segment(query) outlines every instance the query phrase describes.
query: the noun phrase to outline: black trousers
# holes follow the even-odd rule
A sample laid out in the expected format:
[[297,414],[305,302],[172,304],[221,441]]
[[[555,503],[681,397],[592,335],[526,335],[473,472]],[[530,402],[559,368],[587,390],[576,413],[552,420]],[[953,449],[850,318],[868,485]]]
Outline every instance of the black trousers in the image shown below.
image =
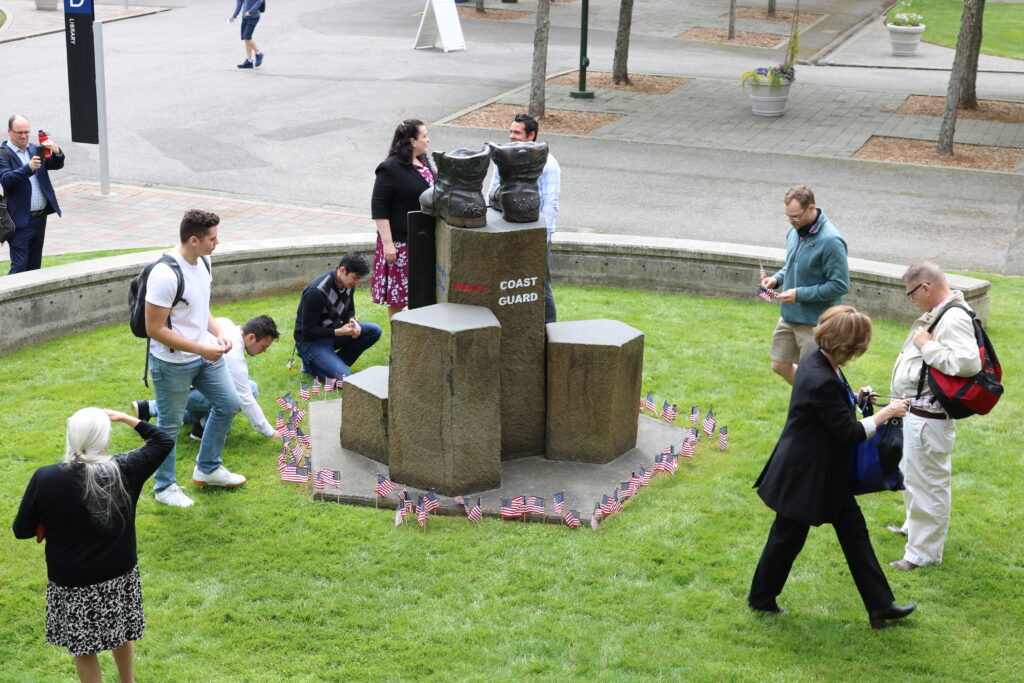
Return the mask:
[[[869,612],[887,607],[894,603],[894,597],[873,550],[862,513],[854,498],[851,496],[832,523],[854,580],[866,608]],[[810,526],[806,523],[790,519],[777,513],[754,575],[748,600],[751,606],[764,609],[777,606],[776,599],[783,589],[794,562],[804,545]]]

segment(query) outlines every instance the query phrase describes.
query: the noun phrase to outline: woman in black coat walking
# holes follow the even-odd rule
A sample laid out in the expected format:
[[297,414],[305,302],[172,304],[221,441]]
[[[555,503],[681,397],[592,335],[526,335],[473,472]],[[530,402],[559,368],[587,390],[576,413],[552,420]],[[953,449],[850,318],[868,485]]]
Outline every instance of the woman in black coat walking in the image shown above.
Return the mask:
[[[98,652],[112,650],[121,681],[133,681],[133,643],[141,637],[145,626],[136,550],[135,509],[143,485],[165,458],[175,443],[164,431],[121,412],[86,407],[68,418],[66,452],[62,462],[37,469],[30,480],[12,527],[16,538],[46,540],[47,587],[46,594],[46,641],[66,648],[73,657],[81,681],[101,681]],[[135,429],[147,444],[133,451],[107,456],[111,422],[122,422]]]
[[839,367],[867,351],[872,331],[869,317],[850,306],[835,306],[822,313],[814,333],[816,345],[800,361],[794,381],[787,420],[776,447],[754,486],[767,506],[777,513],[753,578],[747,604],[754,610],[783,614],[776,600],[804,543],[810,526],[832,523],[873,628],[885,627],[887,620],[905,617],[915,609],[915,605],[898,607],[873,550],[862,513],[847,485],[852,447],[875,434],[876,428],[891,417],[902,417],[907,411],[907,401],[896,399],[870,417],[858,421],[854,415],[855,397]]

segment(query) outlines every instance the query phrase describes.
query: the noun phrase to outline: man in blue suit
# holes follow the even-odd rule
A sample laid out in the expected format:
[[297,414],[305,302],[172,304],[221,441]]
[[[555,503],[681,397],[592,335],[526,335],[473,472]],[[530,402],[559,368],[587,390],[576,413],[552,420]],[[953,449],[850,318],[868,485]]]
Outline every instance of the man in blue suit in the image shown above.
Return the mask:
[[[9,242],[11,264],[9,274],[40,268],[47,217],[51,213],[62,215],[47,171],[62,169],[64,165],[65,158],[59,147],[50,139],[39,145],[29,142],[30,126],[28,119],[22,115],[15,114],[9,118],[8,132],[9,140],[0,145],[0,184],[7,199],[8,211],[16,227],[16,231]],[[50,151],[50,157],[45,157],[46,150]]]

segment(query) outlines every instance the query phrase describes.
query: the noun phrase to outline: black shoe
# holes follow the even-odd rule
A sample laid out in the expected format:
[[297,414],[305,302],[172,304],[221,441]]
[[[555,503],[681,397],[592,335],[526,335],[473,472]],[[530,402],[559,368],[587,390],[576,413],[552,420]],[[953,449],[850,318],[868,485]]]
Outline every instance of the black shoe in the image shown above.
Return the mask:
[[136,400],[131,402],[131,411],[132,415],[143,421],[148,422],[151,418],[148,400]]
[[913,612],[916,608],[916,604],[901,606],[894,603],[888,607],[878,610],[869,613],[870,626],[874,629],[879,629],[884,628],[888,625],[887,621],[905,618]]
[[190,436],[193,440],[200,441],[202,440],[204,432],[204,427],[198,422],[194,423],[191,431]]
[[758,606],[748,602],[749,608],[755,611],[766,613],[779,614],[787,614],[788,612],[776,604],[774,604],[767,606]]

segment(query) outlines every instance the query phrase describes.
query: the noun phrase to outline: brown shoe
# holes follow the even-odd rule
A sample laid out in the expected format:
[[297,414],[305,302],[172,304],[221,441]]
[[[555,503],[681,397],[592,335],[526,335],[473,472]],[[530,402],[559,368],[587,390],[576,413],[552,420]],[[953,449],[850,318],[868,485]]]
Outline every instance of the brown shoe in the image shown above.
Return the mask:
[[907,571],[911,571],[921,567],[918,565],[905,559],[901,559],[889,563],[889,566],[902,570]]
[[887,525],[886,528],[889,532],[896,534],[901,535],[905,537],[908,535],[907,531],[901,527],[897,525]]

